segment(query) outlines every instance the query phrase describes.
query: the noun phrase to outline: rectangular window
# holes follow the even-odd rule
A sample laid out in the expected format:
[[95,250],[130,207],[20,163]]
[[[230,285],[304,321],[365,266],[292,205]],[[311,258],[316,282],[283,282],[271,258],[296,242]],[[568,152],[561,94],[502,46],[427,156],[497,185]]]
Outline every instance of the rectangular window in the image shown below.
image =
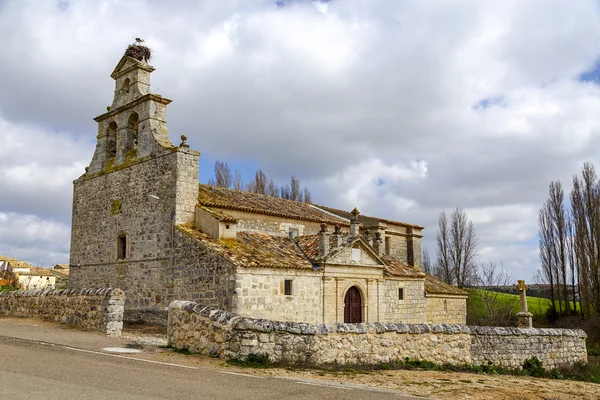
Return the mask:
[[389,237],[385,237],[385,254],[390,255],[391,247],[391,237],[387,236]]
[[119,259],[123,259],[127,258],[127,239],[126,235],[122,235],[118,237],[117,250],[117,258]]
[[284,294],[287,295],[292,295],[292,280],[285,280],[284,283]]
[[299,230],[296,228],[289,228],[289,230],[288,234],[290,238],[295,238],[299,236]]
[[360,262],[361,258],[361,250],[358,248],[353,248],[352,250],[351,257],[351,261],[356,262]]
[[399,288],[398,291],[398,298],[399,300],[403,300],[404,298],[404,292],[403,288]]

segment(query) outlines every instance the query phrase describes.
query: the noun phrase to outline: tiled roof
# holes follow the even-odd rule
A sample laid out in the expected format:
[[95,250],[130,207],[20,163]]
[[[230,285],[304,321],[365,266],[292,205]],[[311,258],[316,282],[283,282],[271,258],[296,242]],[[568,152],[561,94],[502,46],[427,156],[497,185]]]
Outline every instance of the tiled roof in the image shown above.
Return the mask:
[[29,272],[22,272],[18,273],[19,275],[26,276],[46,276],[51,277],[55,275],[52,272],[49,268],[35,267],[31,266]]
[[395,258],[388,255],[383,255],[382,258],[386,264],[386,270],[394,276],[420,278],[424,278],[426,274],[417,268],[400,261]]
[[207,207],[235,210],[300,220],[318,222],[323,222],[348,226],[348,222],[315,207],[305,203],[237,190],[235,190],[200,184],[199,187],[198,200],[200,205]]
[[[385,223],[410,227],[420,229],[424,229],[422,226],[408,223],[391,220],[359,214],[359,221],[362,225],[369,226],[376,225],[380,222]],[[324,210],[328,212],[339,216],[346,219],[350,220],[353,216],[351,212],[337,209],[325,206],[315,205],[315,206]]]
[[192,226],[183,225],[179,225],[178,228],[220,254],[234,264],[240,267],[297,269],[312,270],[312,265],[304,256],[295,243],[293,239],[285,236],[272,236],[264,234],[247,232],[237,232],[237,239],[223,239],[216,241],[206,234],[201,232]]
[[444,294],[455,295],[468,296],[468,292],[467,292],[452,285],[450,285],[429,274],[426,274],[425,281],[425,289],[427,293],[436,294]]
[[[418,269],[400,261],[390,256],[382,255],[381,258],[384,261],[386,269],[392,276],[418,278],[424,278],[426,274]],[[315,259],[318,257],[319,247],[319,235],[307,235],[298,237],[296,239],[299,245],[309,259]],[[330,235],[330,249],[332,245],[332,239]],[[344,246],[349,243],[346,237]]]
[[212,215],[217,219],[222,222],[227,223],[237,223],[238,220],[232,216],[229,215],[217,209],[209,207],[207,207],[199,205],[198,207],[206,211]]
[[28,268],[32,267],[29,263],[12,258],[1,255],[0,256],[0,261],[8,261],[13,268]]

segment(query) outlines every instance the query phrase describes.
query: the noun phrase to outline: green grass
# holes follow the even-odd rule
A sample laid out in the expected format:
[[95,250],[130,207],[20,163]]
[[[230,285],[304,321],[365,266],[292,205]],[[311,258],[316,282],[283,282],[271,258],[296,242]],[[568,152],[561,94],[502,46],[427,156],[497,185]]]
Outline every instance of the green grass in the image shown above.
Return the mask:
[[9,291],[13,291],[18,290],[18,288],[11,286],[7,285],[3,285],[1,286],[0,287],[0,292]]
[[[552,301],[546,298],[532,297],[527,297],[528,311],[537,316],[544,316],[549,308],[551,308]],[[519,295],[501,293],[497,293],[498,299],[504,303],[508,303],[512,304],[512,309],[515,313],[520,312],[520,300]],[[473,309],[478,313],[485,314],[485,307],[481,297],[477,294],[484,291],[483,290],[477,289],[470,290],[471,296],[469,301],[472,302]],[[559,309],[558,301],[555,301],[557,309]],[[573,307],[573,302],[570,302],[571,307]],[[578,308],[580,303],[575,303]]]

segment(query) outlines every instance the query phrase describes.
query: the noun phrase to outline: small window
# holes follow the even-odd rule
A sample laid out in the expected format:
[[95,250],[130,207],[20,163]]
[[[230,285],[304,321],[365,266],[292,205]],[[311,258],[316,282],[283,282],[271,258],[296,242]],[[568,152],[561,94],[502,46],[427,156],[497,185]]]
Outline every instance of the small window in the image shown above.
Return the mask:
[[226,224],[226,229],[230,229],[230,225],[228,224]]
[[285,280],[284,283],[284,294],[287,295],[292,295],[292,280]]
[[385,253],[386,255],[390,255],[391,247],[391,237],[387,236],[389,237],[385,237]]
[[123,259],[127,258],[127,239],[126,235],[122,235],[118,237],[117,248],[117,258],[119,259]]
[[295,238],[299,236],[299,232],[297,228],[289,228],[288,234],[290,238]]
[[444,300],[444,311],[446,314],[448,310],[447,309],[447,300]]
[[399,288],[398,291],[398,299],[400,300],[404,300],[404,292],[403,288]]
[[360,262],[361,258],[361,250],[358,248],[353,248],[352,251],[351,257],[351,261],[356,262]]

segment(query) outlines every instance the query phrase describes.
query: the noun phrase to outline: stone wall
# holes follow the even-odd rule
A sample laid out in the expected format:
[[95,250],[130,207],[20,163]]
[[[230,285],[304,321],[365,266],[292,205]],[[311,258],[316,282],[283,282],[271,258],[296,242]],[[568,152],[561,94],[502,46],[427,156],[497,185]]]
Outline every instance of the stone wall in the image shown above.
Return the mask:
[[571,366],[574,362],[588,362],[585,344],[586,334],[580,330],[536,329],[477,327],[447,324],[410,324],[388,323],[339,324],[319,324],[282,322],[242,317],[229,312],[202,306],[192,302],[175,301],[169,306],[168,342],[178,348],[222,358],[243,358],[250,354],[266,353],[272,361],[305,364],[376,364],[409,359],[454,364],[491,364],[518,369],[528,357],[538,357],[547,368]]
[[[75,289],[90,287],[120,287],[127,293],[125,320],[161,321],[166,322],[166,315],[163,311],[173,299],[173,249],[175,238],[174,222],[193,222],[196,199],[189,194],[194,190],[197,197],[198,153],[178,148],[150,158],[134,160],[131,164],[95,175],[85,175],[74,181],[69,287]],[[126,235],[127,253],[124,259],[117,258],[117,243],[119,235]]]
[[[382,289],[382,295],[379,301],[380,305],[380,322],[389,322],[400,321],[404,323],[420,323],[425,321],[427,312],[426,303],[426,299],[423,295],[424,291],[424,284],[423,280],[413,280],[405,279],[399,280],[388,278],[381,283]],[[403,299],[399,300],[399,289],[403,288]]]
[[123,291],[119,289],[106,288],[102,289],[64,290],[35,290],[4,292],[0,292],[0,316],[19,317],[38,317],[54,321],[78,326],[88,330],[94,330],[104,332],[110,336],[120,336],[123,324],[124,303],[125,297]]
[[465,324],[466,322],[467,309],[465,296],[459,297],[460,296],[428,294],[426,298],[427,316],[427,323],[432,324],[444,323],[457,324]]
[[[242,315],[251,315],[257,318],[264,318],[285,321],[303,321],[315,323],[322,321],[322,303],[321,288],[322,280],[320,272],[301,270],[264,269],[254,268],[246,269],[240,268],[237,272],[235,285],[236,285],[232,311]],[[284,295],[284,280],[292,280],[292,295]]]

